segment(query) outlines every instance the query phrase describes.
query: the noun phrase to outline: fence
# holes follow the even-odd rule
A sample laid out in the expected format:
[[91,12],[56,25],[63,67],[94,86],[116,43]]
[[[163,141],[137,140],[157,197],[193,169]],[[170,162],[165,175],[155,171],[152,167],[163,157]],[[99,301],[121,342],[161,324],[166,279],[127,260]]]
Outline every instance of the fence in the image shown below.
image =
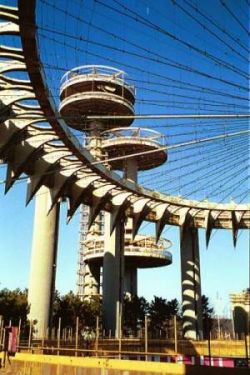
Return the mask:
[[[106,332],[99,328],[99,318],[97,318],[95,330],[86,329],[82,329],[78,318],[77,317],[75,327],[69,327],[61,329],[62,323],[61,319],[59,319],[57,328],[54,328],[40,339],[34,339],[34,326],[31,324],[22,327],[21,319],[19,322],[17,344],[17,350],[20,352],[40,353],[53,355],[84,356],[94,356],[110,358],[148,360],[152,361],[171,362],[180,362],[188,364],[206,364],[235,367],[235,361],[240,361],[245,360],[244,364],[249,364],[249,355],[250,337],[246,336],[243,340],[201,340],[193,341],[183,339],[180,334],[176,319],[172,320],[166,332],[158,332],[158,338],[152,338],[152,332],[148,332],[148,320],[145,316],[144,328],[139,331],[138,337],[125,337],[122,333],[118,339],[111,337],[110,332]],[[5,338],[4,322],[0,321],[0,349],[2,349]]]

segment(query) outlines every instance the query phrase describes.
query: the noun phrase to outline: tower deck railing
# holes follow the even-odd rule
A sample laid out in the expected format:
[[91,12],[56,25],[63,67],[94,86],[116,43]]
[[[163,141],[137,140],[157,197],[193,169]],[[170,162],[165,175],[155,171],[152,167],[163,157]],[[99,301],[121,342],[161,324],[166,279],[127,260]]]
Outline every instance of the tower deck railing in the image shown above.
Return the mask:
[[128,79],[125,80],[126,73],[123,71],[112,67],[100,65],[84,65],[75,68],[69,71],[64,74],[61,80],[61,86],[60,93],[70,81],[71,84],[75,81],[90,80],[104,79],[109,82],[123,86],[127,89],[135,96],[135,89],[134,85],[129,84]]
[[[143,256],[156,257],[161,257],[165,258],[172,259],[172,254],[166,249],[171,247],[172,243],[168,240],[164,239],[159,240],[158,244],[155,243],[154,237],[148,236],[141,236],[140,240],[134,241],[125,238],[125,242],[124,251],[128,256],[128,253],[135,254]],[[102,256],[104,252],[104,238],[100,237],[99,239],[91,239],[84,241],[85,249],[84,253],[84,257]]]
[[106,131],[102,133],[103,138],[105,143],[112,142],[112,140],[123,139],[134,139],[140,141],[152,142],[153,143],[158,146],[166,146],[167,142],[167,140],[166,136],[156,131],[150,129],[138,127],[126,127],[122,128],[116,128],[109,131]]

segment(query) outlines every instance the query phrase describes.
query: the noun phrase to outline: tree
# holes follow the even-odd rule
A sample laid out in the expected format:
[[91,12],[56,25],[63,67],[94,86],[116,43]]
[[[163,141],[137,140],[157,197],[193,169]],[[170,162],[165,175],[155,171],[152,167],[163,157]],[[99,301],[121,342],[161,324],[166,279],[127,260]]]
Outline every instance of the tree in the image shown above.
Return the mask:
[[81,317],[85,326],[87,326],[93,329],[95,328],[96,324],[96,318],[97,316],[102,317],[101,310],[102,312],[102,304],[100,300],[99,296],[92,296],[90,300],[84,301],[83,306],[82,316]]
[[124,329],[129,331],[130,329],[134,335],[136,335],[138,328],[142,327],[144,324],[144,318],[148,311],[149,305],[145,298],[143,297],[139,297],[135,295],[129,296],[126,295],[124,298]]
[[169,324],[175,314],[178,318],[179,316],[179,310],[180,310],[178,301],[175,299],[168,301],[165,299],[161,297],[154,296],[154,298],[151,302],[149,308],[149,315],[150,323],[149,328],[152,333],[153,334],[157,334],[158,336],[159,331],[161,331],[166,332],[168,328]]
[[165,330],[165,326],[166,320],[168,316],[168,310],[167,301],[161,297],[154,296],[154,298],[151,302],[149,308],[150,326],[150,330]]
[[177,299],[175,299],[177,298],[173,299],[167,302],[168,306],[168,307],[170,318],[174,316],[177,316],[177,318],[180,318],[180,305]]
[[29,307],[27,297],[27,291],[26,289],[23,291],[19,289],[16,289],[12,291],[7,288],[0,290],[0,314],[3,318],[7,325],[11,320],[12,325],[18,325],[20,318],[25,325],[27,319],[27,315],[29,312]]
[[98,297],[94,297],[88,301],[81,301],[81,299],[71,291],[65,295],[61,297],[58,292],[55,295],[53,307],[53,324],[56,328],[60,317],[61,319],[61,328],[71,327],[75,327],[76,323],[76,318],[79,317],[79,330],[87,326],[95,329],[96,320],[96,316],[100,316],[101,306],[100,302]]
[[210,305],[209,298],[204,295],[203,294],[201,300],[202,308],[202,312],[203,330],[203,334],[205,339],[208,339],[213,325],[213,318],[214,310]]

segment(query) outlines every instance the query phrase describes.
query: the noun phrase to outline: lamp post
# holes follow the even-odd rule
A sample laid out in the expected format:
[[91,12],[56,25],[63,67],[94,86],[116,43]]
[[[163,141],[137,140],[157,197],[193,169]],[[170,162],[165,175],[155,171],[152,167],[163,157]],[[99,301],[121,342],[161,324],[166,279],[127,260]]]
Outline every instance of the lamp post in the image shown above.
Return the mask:
[[146,313],[145,318],[145,361],[149,360],[148,359],[148,325],[149,319],[148,321],[148,316]]
[[175,314],[174,317],[174,333],[175,349],[175,350],[176,355],[178,350],[177,337],[177,318]]

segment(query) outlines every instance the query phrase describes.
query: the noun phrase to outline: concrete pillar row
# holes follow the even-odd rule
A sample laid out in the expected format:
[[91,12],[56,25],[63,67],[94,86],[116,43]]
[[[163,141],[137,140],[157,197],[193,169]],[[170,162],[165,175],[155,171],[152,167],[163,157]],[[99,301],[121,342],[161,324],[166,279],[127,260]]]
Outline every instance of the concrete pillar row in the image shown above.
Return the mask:
[[49,188],[42,186],[39,190],[36,197],[34,223],[32,249],[31,266],[29,286],[28,296],[28,300],[30,307],[29,319],[33,321],[36,320],[37,322],[35,326],[34,325],[36,338],[44,336],[51,324],[51,310],[55,285],[57,254],[58,234],[59,218],[60,204],[55,205],[48,215],[50,195]]
[[184,337],[192,339],[202,338],[203,334],[202,327],[202,316],[201,293],[200,267],[199,250],[198,228],[185,228],[181,230],[180,236],[181,264],[182,292],[183,324]]

